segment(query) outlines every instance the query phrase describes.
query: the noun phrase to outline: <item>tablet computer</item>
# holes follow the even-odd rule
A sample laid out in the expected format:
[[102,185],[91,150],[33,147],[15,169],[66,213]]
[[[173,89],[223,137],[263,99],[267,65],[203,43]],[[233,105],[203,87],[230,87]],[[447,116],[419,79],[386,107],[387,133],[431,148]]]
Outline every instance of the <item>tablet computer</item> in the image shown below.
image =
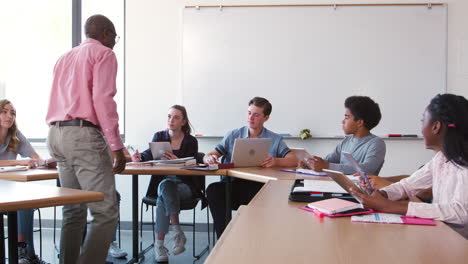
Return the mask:
[[164,153],[169,152],[173,153],[172,152],[172,148],[170,142],[150,142],[149,145],[154,160],[160,159],[162,158]]
[[308,153],[306,149],[302,148],[290,148],[290,149],[293,153],[298,159],[299,160],[303,160],[301,161],[307,162],[308,159],[312,158],[312,155],[309,153]]
[[352,166],[356,171],[362,178],[369,188],[369,189],[372,193],[374,190],[370,182],[366,172],[360,167],[358,163],[354,158],[351,153],[346,152],[342,152],[343,155],[345,156]]
[[[322,170],[327,173],[327,175],[331,178],[337,183],[345,190],[349,193],[351,188],[353,188],[362,193],[367,194],[367,190],[366,190],[359,185],[359,183],[355,183],[352,181],[345,175],[341,172],[332,170],[324,169]],[[354,198],[360,202],[361,202],[360,198],[354,196]]]

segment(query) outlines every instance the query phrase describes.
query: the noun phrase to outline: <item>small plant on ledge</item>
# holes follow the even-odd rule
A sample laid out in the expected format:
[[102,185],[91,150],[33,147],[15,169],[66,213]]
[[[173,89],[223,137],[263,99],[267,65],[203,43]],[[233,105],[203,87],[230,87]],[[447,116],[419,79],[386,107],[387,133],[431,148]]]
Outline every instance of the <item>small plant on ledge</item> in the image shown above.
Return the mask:
[[313,137],[312,136],[310,132],[310,129],[302,129],[299,134],[300,138],[303,140]]

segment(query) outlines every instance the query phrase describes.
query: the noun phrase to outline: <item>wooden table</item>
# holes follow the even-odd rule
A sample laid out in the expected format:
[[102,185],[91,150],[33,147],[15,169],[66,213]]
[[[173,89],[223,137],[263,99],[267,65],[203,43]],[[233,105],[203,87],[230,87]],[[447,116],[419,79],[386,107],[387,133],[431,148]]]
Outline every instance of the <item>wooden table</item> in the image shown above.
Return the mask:
[[296,208],[306,203],[289,202],[287,198],[292,184],[292,181],[269,181],[248,206],[240,210],[221,237],[215,246],[205,263],[312,263],[425,263],[466,263],[468,256],[468,243],[464,238],[442,222],[437,222],[437,227],[427,226],[363,223],[354,223],[350,221],[350,217],[334,218],[320,218],[311,213]]
[[[18,264],[17,245],[17,218],[16,211],[19,210],[57,206],[72,204],[76,204],[103,201],[105,196],[101,193],[65,188],[54,187],[34,184],[27,184],[19,182],[0,180],[0,212],[7,212],[8,218],[8,233],[9,263]],[[5,258],[4,245],[3,239],[1,239],[0,246],[0,261],[4,262]],[[3,216],[1,216],[2,235],[3,238]]]
[[22,171],[4,172],[0,173],[0,179],[4,180],[17,181],[25,182],[29,181],[48,180],[53,179],[57,179],[58,177],[58,173],[57,169],[28,169],[30,170]]
[[301,174],[297,174],[290,172],[279,171],[282,170],[293,170],[297,168],[269,168],[253,167],[251,168],[235,168],[227,170],[227,175],[230,176],[243,179],[265,183],[271,180],[292,180],[299,179],[305,175]]
[[[301,177],[304,175],[287,172],[278,171],[281,169],[296,169],[294,168],[262,168],[258,167],[248,168],[240,168],[224,169],[213,171],[207,171],[187,170],[173,167],[130,165],[120,174],[132,175],[132,236],[133,240],[132,245],[132,257],[127,263],[136,263],[145,252],[139,252],[138,247],[138,200],[138,175],[179,175],[202,176],[216,175],[223,176],[230,176],[264,183],[270,180],[293,180]],[[229,222],[231,218],[231,201],[231,181],[228,179],[226,186],[226,218]]]

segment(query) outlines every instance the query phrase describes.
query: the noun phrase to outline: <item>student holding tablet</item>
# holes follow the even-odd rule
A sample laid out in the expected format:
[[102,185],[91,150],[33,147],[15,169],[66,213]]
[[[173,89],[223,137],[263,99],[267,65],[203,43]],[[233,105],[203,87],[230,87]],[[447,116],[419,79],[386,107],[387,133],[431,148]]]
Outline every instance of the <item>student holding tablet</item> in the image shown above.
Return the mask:
[[[160,176],[152,175],[147,195],[157,197],[155,231],[157,234],[157,240],[154,248],[156,262],[168,262],[168,250],[164,244],[165,235],[169,232],[169,224],[171,223],[175,232],[173,239],[174,243],[172,250],[173,255],[177,255],[185,251],[186,238],[179,223],[180,201],[192,199],[196,197],[204,197],[204,183],[203,179],[199,177],[170,175],[166,176]],[[191,127],[185,107],[178,105],[174,105],[168,111],[167,130],[156,132],[153,137],[152,142],[170,142],[172,148],[172,152],[168,151],[162,155],[167,159],[174,159],[188,157],[195,157],[198,151],[198,143],[196,138],[191,135]],[[151,149],[149,148],[141,153],[136,152],[132,157],[132,161],[136,162],[143,161],[153,160]]]
[[[434,150],[436,154],[428,163],[409,177],[374,192],[370,197],[353,189],[352,194],[361,198],[365,207],[374,209],[381,212],[401,214],[444,221],[454,229],[468,239],[468,118],[468,101],[463,97],[450,94],[442,94],[433,98],[423,114],[422,131],[426,148]],[[433,204],[413,202],[404,199],[410,198],[420,191],[432,187]]]
[[[272,105],[267,99],[259,97],[255,97],[248,102],[248,125],[228,132],[221,142],[212,151],[205,155],[204,159],[204,163],[209,164],[219,163],[218,159],[223,156],[223,162],[230,163],[232,158],[234,143],[236,138],[271,138],[269,154],[260,165],[264,167],[283,166],[295,166],[297,163],[297,159],[284,142],[281,136],[271,131],[264,127],[264,123],[269,119],[272,109]],[[215,230],[219,239],[226,226],[225,178],[223,181],[210,184],[207,189],[207,197],[213,218]],[[232,186],[232,208],[236,209],[241,205],[247,204],[261,188],[264,184],[256,182],[239,179],[233,179]]]
[[315,155],[306,161],[299,161],[299,167],[309,169],[320,172],[324,169],[328,169],[342,172],[345,174],[352,174],[357,172],[344,156],[343,152],[350,152],[354,158],[362,169],[367,173],[377,175],[383,166],[386,150],[385,141],[369,132],[380,123],[381,115],[379,105],[370,98],[366,96],[350,96],[345,101],[345,116],[342,122],[343,126],[343,130],[347,136],[336,148],[334,152],[331,153],[323,159]]

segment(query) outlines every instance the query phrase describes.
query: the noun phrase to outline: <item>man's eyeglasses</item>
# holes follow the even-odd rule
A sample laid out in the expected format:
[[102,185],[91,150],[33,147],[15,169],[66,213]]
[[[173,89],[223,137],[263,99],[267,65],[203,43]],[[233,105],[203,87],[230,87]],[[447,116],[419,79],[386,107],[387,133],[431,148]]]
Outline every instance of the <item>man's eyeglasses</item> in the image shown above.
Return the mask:
[[116,43],[120,40],[120,36],[117,35],[113,30],[109,29],[109,31],[115,35],[115,43]]

